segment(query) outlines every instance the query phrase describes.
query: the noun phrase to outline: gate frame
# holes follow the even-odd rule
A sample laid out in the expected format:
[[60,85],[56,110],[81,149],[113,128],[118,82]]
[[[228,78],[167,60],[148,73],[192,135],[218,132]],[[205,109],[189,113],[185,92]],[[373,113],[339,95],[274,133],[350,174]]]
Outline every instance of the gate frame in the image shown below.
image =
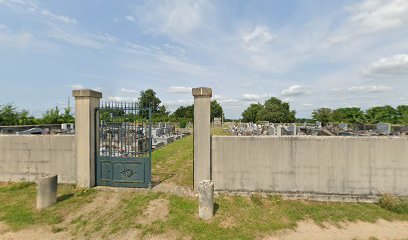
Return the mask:
[[[100,156],[100,117],[100,110],[104,108],[100,106],[104,105],[101,102],[100,105],[94,109],[94,124],[95,128],[94,137],[95,142],[94,147],[94,176],[95,186],[108,186],[112,187],[135,188],[152,188],[152,178],[151,180],[152,172],[152,110],[150,106],[146,108],[144,107],[139,107],[137,103],[134,102],[131,109],[137,111],[148,111],[148,118],[146,122],[142,121],[142,127],[144,122],[149,125],[148,130],[149,134],[148,135],[148,155],[144,157],[136,157],[139,153],[135,152],[135,157],[124,157],[106,156]],[[100,184],[100,180],[98,176],[99,172],[98,159],[101,160],[105,159],[110,161],[111,167],[113,162],[123,162],[144,163],[144,179],[143,183],[139,184],[131,183],[130,182],[114,183],[111,178],[110,184]],[[107,108],[105,104],[105,109],[122,109],[126,111],[126,103],[124,103],[125,108],[123,108],[123,103],[116,102],[116,107],[113,106],[114,105],[112,101]],[[119,160],[114,161],[114,159],[123,159]],[[125,126],[125,131],[127,130]],[[137,126],[136,129],[137,132]]]

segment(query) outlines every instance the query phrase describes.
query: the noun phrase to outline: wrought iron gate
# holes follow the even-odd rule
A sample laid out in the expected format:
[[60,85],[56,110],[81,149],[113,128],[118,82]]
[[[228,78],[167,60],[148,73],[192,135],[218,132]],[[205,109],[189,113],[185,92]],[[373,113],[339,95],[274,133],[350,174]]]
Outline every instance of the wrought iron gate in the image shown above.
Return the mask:
[[96,185],[104,186],[125,187],[151,187],[151,161],[152,145],[151,122],[151,116],[152,112],[150,108],[141,108],[135,103],[109,102],[111,103],[102,103],[100,107],[96,109],[96,122],[98,131],[96,131]]

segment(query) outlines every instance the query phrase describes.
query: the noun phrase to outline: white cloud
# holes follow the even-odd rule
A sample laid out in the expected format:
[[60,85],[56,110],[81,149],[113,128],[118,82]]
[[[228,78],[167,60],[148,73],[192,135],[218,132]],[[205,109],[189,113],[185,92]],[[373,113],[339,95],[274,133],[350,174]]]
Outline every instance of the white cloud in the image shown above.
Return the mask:
[[364,72],[367,74],[397,76],[403,75],[407,75],[408,73],[408,55],[406,54],[398,54],[400,55],[395,55],[387,58],[383,58],[371,64],[371,66]]
[[242,99],[242,100],[247,101],[257,101],[264,100],[270,97],[272,97],[272,94],[258,94],[246,93],[241,95]]
[[361,35],[375,33],[391,29],[402,27],[406,27],[408,23],[408,1],[404,0],[366,0],[360,3],[352,5],[345,9],[350,12],[350,15],[346,22],[336,35],[335,35],[328,39],[332,43],[339,43],[351,40]]
[[391,90],[391,88],[387,86],[379,85],[363,85],[361,86],[353,86],[348,88],[347,91],[351,93],[375,93],[389,91]]
[[77,20],[76,19],[61,15],[54,14],[50,12],[47,10],[39,10],[40,14],[42,14],[44,16],[50,17],[50,18],[58,20],[67,24],[76,24],[77,22]]
[[48,34],[49,37],[53,38],[78,47],[82,47],[94,49],[100,49],[106,46],[106,45],[115,41],[115,39],[109,35],[105,34],[99,35],[91,35],[83,33],[75,32],[69,32],[57,27],[54,27]]
[[282,90],[281,95],[284,96],[295,96],[304,95],[310,93],[310,90],[307,88],[303,87],[299,85],[290,85],[289,88]]
[[239,102],[238,99],[231,98],[227,98],[223,96],[219,95],[215,95],[214,98],[219,103],[225,105],[235,105]]
[[191,105],[195,102],[194,101],[193,99],[181,99],[177,100],[165,100],[163,101],[163,105],[171,107],[175,108],[173,107],[175,107]]
[[141,92],[140,91],[133,89],[131,89],[121,88],[121,93],[126,94],[133,95],[137,95]]
[[139,100],[136,98],[127,97],[115,96],[110,96],[106,98],[105,101],[123,102],[136,102]]
[[167,89],[167,92],[174,93],[190,93],[192,92],[192,88],[191,87],[177,86],[172,86]]
[[204,23],[206,17],[209,17],[205,13],[210,7],[209,1],[203,0],[166,0],[162,1],[158,1],[150,2],[143,6],[139,6],[136,10],[136,16],[138,16],[140,22],[151,28],[152,31],[164,33],[169,35],[180,34],[185,34],[197,29],[200,25]]
[[72,84],[74,85],[70,85],[69,87],[75,90],[85,89],[87,88],[80,84]]
[[21,7],[26,11],[35,14],[47,17],[48,19],[55,20],[62,22],[66,24],[76,24],[77,20],[73,18],[66,16],[53,13],[50,11],[46,9],[42,8],[34,2],[29,0],[1,0],[0,3],[8,6],[12,8],[21,8]]
[[136,20],[133,16],[127,15],[129,16],[125,16],[125,19],[132,22],[135,22]]
[[307,103],[302,103],[301,105],[305,107],[309,107],[313,106],[313,104]]
[[246,47],[249,50],[254,50],[254,51],[258,50],[266,44],[267,44],[272,41],[275,37],[266,26],[261,26],[257,25],[254,30],[250,32],[244,33],[242,37]]

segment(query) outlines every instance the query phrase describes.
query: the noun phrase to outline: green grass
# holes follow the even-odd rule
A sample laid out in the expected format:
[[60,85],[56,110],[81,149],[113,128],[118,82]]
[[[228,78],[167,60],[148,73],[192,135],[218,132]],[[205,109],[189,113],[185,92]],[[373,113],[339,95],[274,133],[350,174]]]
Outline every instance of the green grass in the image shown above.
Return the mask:
[[[164,147],[157,150],[152,153],[152,176],[153,184],[157,184],[162,182],[166,182],[173,183],[180,186],[192,187],[193,183],[193,136],[191,135],[186,137],[169,144]],[[211,128],[211,135],[230,135],[229,133],[224,131],[222,127],[215,126]]]
[[223,126],[214,126],[212,127],[211,128],[211,135],[226,136],[230,135],[231,134],[227,131],[224,131],[224,128],[228,128],[227,126],[221,127]]
[[42,211],[38,211],[35,209],[36,201],[36,191],[35,184],[29,183],[18,183],[15,184],[0,186],[0,221],[3,221],[9,225],[11,229],[16,230],[35,224],[51,224],[51,225],[60,223],[63,219],[71,210],[75,209],[83,203],[92,201],[96,191],[94,190],[88,190],[78,189],[71,185],[59,185],[59,196],[58,204],[52,207]]
[[[58,202],[56,206],[38,212],[35,208],[35,184],[14,184],[0,187],[0,220],[8,224],[13,231],[34,225],[51,226],[52,232],[69,231],[75,236],[84,236],[90,239],[94,238],[95,234],[107,239],[117,233],[131,229],[138,230],[143,236],[162,234],[168,232],[175,232],[181,236],[190,236],[194,239],[252,239],[270,234],[278,230],[292,228],[301,220],[311,219],[318,224],[362,221],[373,222],[379,219],[408,221],[408,212],[399,213],[385,208],[379,204],[357,203],[338,203],[284,200],[279,195],[266,197],[256,194],[249,197],[220,195],[216,200],[216,213],[213,219],[206,221],[200,220],[197,215],[198,204],[196,199],[155,192],[113,193],[99,192],[95,190],[87,191],[77,189],[70,185],[59,185],[59,196],[68,194],[72,196]],[[120,204],[116,208],[106,211],[103,206],[91,214],[80,215],[65,226],[57,225],[65,220],[70,213],[77,211],[83,205],[92,201],[97,194],[121,194]],[[146,225],[138,223],[137,219],[141,218],[150,201],[158,198],[167,199],[169,203],[169,217],[165,220],[158,220]]]
[[186,137],[169,144],[166,146],[157,150],[152,153],[152,179],[154,184],[156,184],[164,181],[173,183],[177,185],[183,186],[192,187],[193,183],[193,136],[191,135]]

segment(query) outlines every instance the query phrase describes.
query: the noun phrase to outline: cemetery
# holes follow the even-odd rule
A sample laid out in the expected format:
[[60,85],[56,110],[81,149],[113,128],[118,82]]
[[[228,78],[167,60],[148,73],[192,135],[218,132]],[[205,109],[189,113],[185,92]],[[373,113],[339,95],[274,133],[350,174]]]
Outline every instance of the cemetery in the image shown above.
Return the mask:
[[[405,199],[399,197],[408,196],[407,165],[408,137],[393,133],[390,125],[381,124],[363,132],[353,131],[357,136],[341,135],[350,130],[344,123],[334,126],[286,124],[273,124],[268,122],[246,123],[227,123],[217,120],[210,124],[210,103],[212,88],[194,88],[193,93],[195,103],[193,135],[186,129],[179,129],[170,123],[149,124],[129,121],[108,121],[102,118],[96,125],[94,110],[103,94],[90,90],[80,90],[72,92],[76,99],[76,121],[74,134],[42,134],[38,135],[0,134],[0,182],[11,182],[0,184],[0,221],[4,221],[15,230],[5,232],[10,236],[29,233],[31,227],[50,230],[42,230],[41,238],[62,239],[86,235],[98,239],[147,238],[156,237],[175,239],[181,235],[201,239],[230,239],[235,238],[252,239],[261,235],[266,236],[294,226],[303,219],[311,219],[316,222],[371,221],[381,218],[399,220],[403,229],[408,218]],[[139,174],[140,168],[131,166],[132,161],[150,160],[151,176],[146,188],[133,189],[114,181],[106,186],[99,178],[121,173],[121,179],[111,177],[116,181],[126,178],[132,179]],[[397,226],[398,222],[391,225],[384,223],[369,223],[379,230]],[[397,207],[388,207],[389,198],[395,199]],[[102,173],[98,164],[110,164]],[[121,160],[119,168],[112,162]],[[12,214],[22,214],[23,218],[17,218]],[[338,133],[333,128],[340,129]]]

